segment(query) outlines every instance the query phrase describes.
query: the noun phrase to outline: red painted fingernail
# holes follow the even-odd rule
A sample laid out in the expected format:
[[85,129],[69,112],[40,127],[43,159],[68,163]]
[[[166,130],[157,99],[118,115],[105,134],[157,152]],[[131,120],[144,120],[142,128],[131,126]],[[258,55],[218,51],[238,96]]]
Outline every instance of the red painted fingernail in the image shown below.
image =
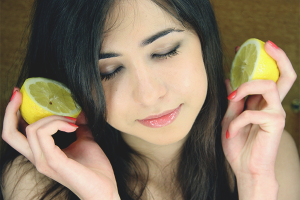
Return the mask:
[[228,139],[230,134],[229,135],[229,131],[227,129],[226,135],[226,139]]
[[16,94],[17,92],[18,91],[14,91],[10,100],[11,102],[12,100]]
[[230,94],[227,98],[229,99],[227,100],[233,100],[231,99],[235,98],[237,91],[236,89],[235,91]]
[[238,51],[240,47],[238,46],[236,46],[235,49],[235,53],[237,53],[237,51]]
[[267,41],[273,48],[278,49],[279,47],[277,45],[272,42],[272,41],[269,40]]
[[77,119],[72,117],[66,116],[64,116],[64,117],[73,121],[76,121]]
[[74,127],[78,128],[78,126],[72,123],[68,122],[68,123]]
[[18,90],[18,89],[19,88],[15,87],[14,86],[13,93]]

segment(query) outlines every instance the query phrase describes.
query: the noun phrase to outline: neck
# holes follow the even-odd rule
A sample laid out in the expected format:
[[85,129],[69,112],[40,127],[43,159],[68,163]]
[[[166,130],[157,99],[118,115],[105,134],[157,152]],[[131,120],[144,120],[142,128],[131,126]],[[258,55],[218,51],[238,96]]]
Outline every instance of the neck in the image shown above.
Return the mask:
[[[154,194],[156,199],[176,199],[172,197],[181,196],[180,190],[177,181],[176,176],[179,159],[182,147],[186,140],[187,136],[180,140],[174,143],[165,145],[159,145],[151,143],[136,137],[128,134],[122,133],[122,136],[125,142],[133,149],[143,156],[146,159],[141,160],[139,157],[132,156],[141,171],[137,172],[142,174],[139,178],[147,180],[147,190],[143,192],[143,196],[147,200],[150,193],[152,198]],[[129,188],[130,186],[138,195],[142,187],[143,189],[143,181],[133,179],[129,184]],[[172,195],[169,191],[173,191]],[[142,183],[142,185],[138,184]]]
[[163,169],[170,165],[175,166],[177,165],[179,156],[183,145],[186,140],[187,136],[180,140],[174,143],[165,145],[159,145],[151,143],[148,142],[139,138],[128,134],[122,133],[122,136],[125,142],[133,149],[139,153],[147,158],[147,163],[150,169],[155,166],[162,170]]

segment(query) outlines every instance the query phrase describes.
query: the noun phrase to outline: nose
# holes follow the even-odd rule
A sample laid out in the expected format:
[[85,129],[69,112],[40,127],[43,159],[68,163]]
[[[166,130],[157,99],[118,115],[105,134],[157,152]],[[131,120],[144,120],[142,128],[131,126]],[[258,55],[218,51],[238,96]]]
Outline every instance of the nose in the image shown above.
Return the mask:
[[165,83],[162,78],[161,74],[157,74],[159,73],[153,68],[149,67],[144,67],[138,66],[140,67],[135,68],[133,77],[134,76],[132,80],[133,85],[133,89],[132,94],[134,101],[145,106],[151,106],[158,102],[159,101],[165,96],[167,92],[167,88]]

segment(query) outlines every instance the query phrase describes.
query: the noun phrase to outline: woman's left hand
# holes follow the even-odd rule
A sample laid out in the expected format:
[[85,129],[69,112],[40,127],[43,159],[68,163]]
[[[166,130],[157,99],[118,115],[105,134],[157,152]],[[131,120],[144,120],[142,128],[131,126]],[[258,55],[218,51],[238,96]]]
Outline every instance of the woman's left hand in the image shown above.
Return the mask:
[[[278,184],[275,177],[275,163],[278,149],[281,137],[285,124],[285,119],[286,115],[281,103],[295,81],[297,76],[288,58],[282,49],[272,46],[270,42],[265,42],[265,51],[276,61],[280,72],[280,76],[277,82],[266,80],[255,80],[242,84],[236,91],[232,91],[229,80],[225,80],[230,102],[227,111],[222,122],[222,144],[225,155],[236,176],[237,180],[240,198],[245,199],[276,199]],[[245,102],[245,96],[248,96],[247,100]],[[268,194],[268,192],[272,193],[272,189],[274,194]]]

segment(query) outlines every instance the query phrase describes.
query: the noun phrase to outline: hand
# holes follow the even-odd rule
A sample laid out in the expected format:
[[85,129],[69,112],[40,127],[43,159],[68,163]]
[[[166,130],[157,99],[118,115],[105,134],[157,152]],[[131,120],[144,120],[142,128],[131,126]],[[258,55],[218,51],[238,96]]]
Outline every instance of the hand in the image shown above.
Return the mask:
[[[247,196],[254,195],[249,187],[257,187],[261,183],[260,188],[267,187],[269,183],[273,186],[276,185],[275,170],[275,162],[279,145],[285,122],[285,113],[281,103],[296,79],[296,74],[289,60],[283,51],[279,48],[272,47],[269,42],[266,42],[265,47],[266,52],[276,61],[280,72],[280,76],[277,83],[267,80],[255,80],[242,84],[236,91],[235,97],[231,99],[226,113],[222,122],[222,144],[225,155],[237,178],[239,190],[239,194],[243,193]],[[225,80],[228,94],[233,92],[231,88],[229,80]],[[228,139],[225,137],[228,130]],[[246,103],[245,100],[246,95],[248,97]]]
[[[80,199],[119,199],[114,173],[110,163],[108,159],[100,147],[95,141],[88,127],[83,113],[79,115],[76,124],[80,126],[78,127],[72,123],[76,122],[61,116],[52,116],[44,118],[26,127],[26,136],[17,130],[18,124],[18,118],[17,113],[22,101],[22,96],[18,88],[17,91],[12,99],[7,106],[4,118],[2,137],[6,142],[33,163],[39,172],[45,175],[67,187],[77,195]],[[58,130],[63,131],[67,133],[76,131],[77,140],[68,147],[62,150],[56,146],[52,137]],[[20,123],[24,123],[21,118]]]

